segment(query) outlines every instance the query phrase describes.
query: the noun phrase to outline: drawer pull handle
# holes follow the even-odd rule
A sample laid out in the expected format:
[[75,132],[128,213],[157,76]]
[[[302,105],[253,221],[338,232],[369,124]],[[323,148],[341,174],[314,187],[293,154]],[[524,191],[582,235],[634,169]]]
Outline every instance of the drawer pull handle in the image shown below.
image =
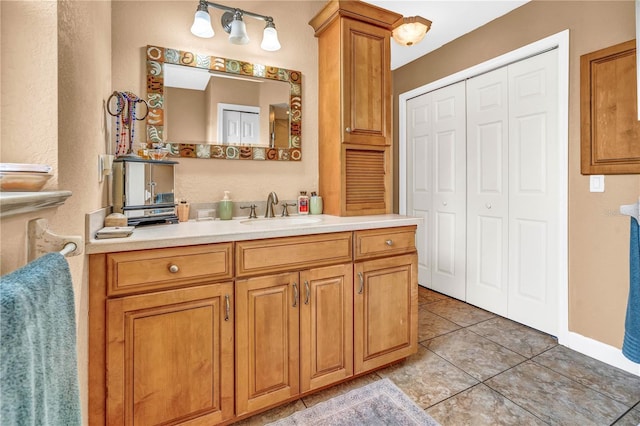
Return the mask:
[[360,280],[360,286],[358,292],[358,294],[363,294],[364,280],[362,272],[358,272],[359,282]]
[[305,280],[305,304],[308,305],[310,300],[310,289],[309,282]]
[[224,320],[227,321],[229,321],[230,311],[230,297],[229,295],[225,295],[225,316]]
[[171,264],[168,269],[172,273],[177,273],[179,271],[179,267],[177,265],[173,264]]
[[294,296],[293,305],[291,306],[296,307],[297,307],[298,295],[298,287],[296,282],[294,282],[293,285]]
[[393,245],[393,241],[390,239],[386,240],[385,242],[387,246],[391,246]]

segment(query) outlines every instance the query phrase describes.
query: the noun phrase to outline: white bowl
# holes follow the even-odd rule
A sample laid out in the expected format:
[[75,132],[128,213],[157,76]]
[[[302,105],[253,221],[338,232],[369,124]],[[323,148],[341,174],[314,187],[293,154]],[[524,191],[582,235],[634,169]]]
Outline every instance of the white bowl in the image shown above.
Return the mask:
[[53,176],[49,173],[33,172],[20,172],[0,171],[0,191],[11,192],[36,192],[41,190],[49,179]]

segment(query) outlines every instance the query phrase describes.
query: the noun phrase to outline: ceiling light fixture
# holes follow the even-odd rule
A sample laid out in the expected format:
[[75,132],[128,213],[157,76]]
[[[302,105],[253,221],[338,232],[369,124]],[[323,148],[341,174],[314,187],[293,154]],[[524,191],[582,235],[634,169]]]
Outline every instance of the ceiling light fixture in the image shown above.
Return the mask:
[[421,41],[429,30],[430,30],[432,22],[430,20],[417,16],[412,17],[404,17],[401,24],[393,30],[392,35],[394,40],[401,45],[406,46],[411,46]]
[[213,37],[215,33],[212,27],[208,7],[214,7],[225,11],[221,18],[221,24],[225,32],[229,33],[229,39],[230,43],[240,45],[249,43],[249,38],[246,30],[246,26],[243,20],[243,16],[248,16],[265,21],[266,25],[263,34],[263,39],[261,45],[261,49],[269,51],[278,51],[281,47],[272,17],[259,14],[203,0],[200,0],[195,14],[191,32],[198,37],[207,38]]

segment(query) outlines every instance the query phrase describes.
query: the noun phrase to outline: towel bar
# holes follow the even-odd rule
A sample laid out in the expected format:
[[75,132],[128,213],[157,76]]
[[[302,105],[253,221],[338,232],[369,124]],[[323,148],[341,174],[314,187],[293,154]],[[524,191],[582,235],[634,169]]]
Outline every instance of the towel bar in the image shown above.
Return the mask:
[[58,235],[48,230],[48,221],[42,218],[39,218],[28,221],[28,261],[34,260],[44,254],[49,252],[58,251],[66,257],[80,255],[83,251],[83,240],[82,236],[64,236]]
[[61,251],[59,252],[61,255],[66,256],[76,250],[77,246],[74,242],[67,242]]
[[628,215],[635,218],[639,223],[640,221],[640,196],[639,199],[637,203],[628,205],[621,205],[620,208],[620,213],[626,215]]

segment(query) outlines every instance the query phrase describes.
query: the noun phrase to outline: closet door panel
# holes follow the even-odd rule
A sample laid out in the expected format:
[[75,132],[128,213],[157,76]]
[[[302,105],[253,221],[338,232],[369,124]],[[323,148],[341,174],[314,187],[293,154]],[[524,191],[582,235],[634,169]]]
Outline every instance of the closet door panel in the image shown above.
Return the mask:
[[429,288],[431,281],[431,254],[433,245],[430,241],[433,227],[432,202],[432,174],[433,150],[431,124],[432,109],[431,94],[425,94],[407,101],[407,195],[407,214],[423,218],[423,223],[418,225],[416,233],[416,243],[418,251],[418,283]]
[[512,319],[553,335],[557,334],[558,301],[557,296],[560,279],[557,267],[559,252],[556,236],[558,232],[558,189],[555,183],[558,179],[559,159],[557,146],[558,136],[558,109],[557,50],[553,50],[509,66],[509,118],[510,122],[509,173],[510,190],[509,195],[509,276],[510,288],[508,302],[508,316]]
[[432,106],[433,156],[434,160],[431,164],[433,176],[433,201],[432,212],[434,223],[432,243],[434,244],[432,256],[433,262],[431,289],[465,301],[466,259],[466,238],[465,234],[466,220],[466,108],[465,83],[461,82],[432,92]]
[[504,316],[507,314],[508,281],[508,166],[508,91],[507,68],[502,68],[467,80],[467,302]]

